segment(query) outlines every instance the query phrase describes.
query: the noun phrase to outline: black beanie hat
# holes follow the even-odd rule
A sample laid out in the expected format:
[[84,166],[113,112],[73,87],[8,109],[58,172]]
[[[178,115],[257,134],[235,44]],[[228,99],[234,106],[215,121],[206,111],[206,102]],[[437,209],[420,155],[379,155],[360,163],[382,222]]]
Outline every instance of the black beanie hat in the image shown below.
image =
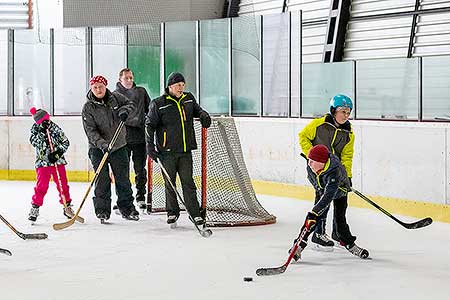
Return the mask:
[[176,73],[171,73],[168,77],[167,82],[167,86],[169,86],[180,82],[184,82],[185,84],[185,80],[184,77],[181,73],[175,72]]

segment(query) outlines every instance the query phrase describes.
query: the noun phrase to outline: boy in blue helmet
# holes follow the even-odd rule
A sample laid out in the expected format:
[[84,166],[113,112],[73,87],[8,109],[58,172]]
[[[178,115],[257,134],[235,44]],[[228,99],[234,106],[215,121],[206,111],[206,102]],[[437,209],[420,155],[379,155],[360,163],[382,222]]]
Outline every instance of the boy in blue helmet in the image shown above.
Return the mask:
[[[299,141],[302,152],[307,155],[312,147],[316,145],[322,144],[326,146],[328,150],[339,158],[347,173],[351,186],[352,168],[352,164],[354,149],[354,134],[349,119],[353,106],[351,98],[342,94],[338,94],[330,99],[330,112],[319,118],[312,120],[299,134]],[[315,247],[327,251],[332,251],[334,243],[327,235],[325,231],[326,220],[328,211],[328,206],[318,220],[313,234],[311,240],[317,246]],[[333,229],[332,238],[341,244],[342,239],[336,231],[336,216],[337,211],[345,216],[347,205],[347,194],[339,201],[334,201],[334,207],[335,214],[333,220]],[[316,190],[315,203],[320,200],[320,196]]]

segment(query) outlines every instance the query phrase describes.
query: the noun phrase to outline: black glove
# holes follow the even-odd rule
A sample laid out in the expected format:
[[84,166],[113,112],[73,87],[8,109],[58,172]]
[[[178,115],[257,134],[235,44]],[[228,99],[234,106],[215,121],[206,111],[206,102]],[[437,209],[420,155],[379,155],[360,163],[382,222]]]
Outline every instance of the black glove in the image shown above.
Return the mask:
[[148,144],[147,147],[147,152],[148,156],[156,162],[157,162],[158,159],[161,159],[161,153],[155,149],[155,146],[151,144]]
[[303,226],[302,229],[306,227],[308,230],[306,237],[308,236],[310,232],[312,232],[316,224],[318,216],[318,214],[314,212],[308,212]]
[[118,115],[121,121],[124,122],[127,120],[128,116],[128,112],[124,110],[123,110],[119,112]]
[[52,152],[49,154],[48,155],[48,159],[50,163],[54,163],[63,155],[63,151],[62,150],[59,150]]
[[39,131],[45,134],[47,134],[47,130],[49,127],[49,122],[45,120],[45,121],[42,122],[39,127]]
[[104,153],[108,152],[108,150],[109,144],[106,143],[101,145],[100,150]]
[[348,182],[349,180],[350,189],[352,186],[352,178],[350,177],[348,177]]
[[203,128],[209,128],[211,124],[211,118],[207,112],[204,111],[200,113],[199,118],[200,118],[200,122]]

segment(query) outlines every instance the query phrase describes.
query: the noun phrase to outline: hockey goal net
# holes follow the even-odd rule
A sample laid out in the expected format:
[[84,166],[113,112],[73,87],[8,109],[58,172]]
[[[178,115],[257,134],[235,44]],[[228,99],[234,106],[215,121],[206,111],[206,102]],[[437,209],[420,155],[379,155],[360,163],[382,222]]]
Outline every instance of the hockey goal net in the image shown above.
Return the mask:
[[[194,122],[196,134],[198,149],[192,152],[193,160],[193,174],[197,189],[197,197],[202,207],[206,209],[206,221],[208,226],[234,226],[270,224],[276,222],[276,217],[267,212],[261,205],[256,197],[244,160],[237,130],[233,118],[221,117],[212,119],[212,123],[209,129],[203,129],[198,121]],[[165,190],[163,176],[158,164],[148,159],[148,197],[147,202],[148,212],[165,212]],[[177,176],[177,188],[182,196],[181,185]],[[185,208],[180,202],[180,208]]]

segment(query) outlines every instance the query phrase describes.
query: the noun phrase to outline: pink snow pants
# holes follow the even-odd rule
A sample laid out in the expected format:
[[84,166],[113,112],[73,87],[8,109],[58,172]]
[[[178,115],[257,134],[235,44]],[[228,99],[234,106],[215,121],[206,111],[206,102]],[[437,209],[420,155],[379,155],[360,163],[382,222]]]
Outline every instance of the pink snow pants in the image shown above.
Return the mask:
[[71,200],[69,192],[69,188],[67,180],[65,165],[62,164],[57,166],[60,177],[60,184],[59,182],[55,167],[53,166],[45,167],[41,167],[36,169],[37,180],[35,189],[35,193],[32,197],[32,201],[31,203],[42,207],[44,197],[46,194],[49,187],[49,183],[51,176],[57,187],[59,193],[60,199],[59,201],[62,205],[64,202],[62,197],[64,196],[68,204]]

